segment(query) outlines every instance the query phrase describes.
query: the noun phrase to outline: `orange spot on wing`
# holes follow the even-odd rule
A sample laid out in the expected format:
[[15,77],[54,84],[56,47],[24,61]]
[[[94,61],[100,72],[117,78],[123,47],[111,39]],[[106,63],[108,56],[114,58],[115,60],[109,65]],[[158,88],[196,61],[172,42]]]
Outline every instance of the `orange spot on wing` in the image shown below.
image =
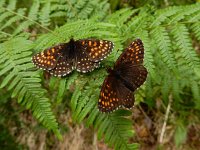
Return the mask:
[[107,106],[107,102],[105,102],[105,106]]
[[88,44],[89,44],[90,47],[92,44],[92,42],[90,40]]
[[93,46],[97,46],[97,42],[94,42]]
[[51,54],[48,49],[47,54],[50,55]]

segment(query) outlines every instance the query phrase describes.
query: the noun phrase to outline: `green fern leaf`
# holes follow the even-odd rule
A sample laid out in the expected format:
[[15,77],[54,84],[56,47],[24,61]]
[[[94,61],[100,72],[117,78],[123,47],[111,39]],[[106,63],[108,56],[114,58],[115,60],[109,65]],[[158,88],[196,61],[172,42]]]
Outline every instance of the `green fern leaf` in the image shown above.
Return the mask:
[[171,16],[171,19],[170,17],[168,23],[171,24],[177,23],[179,21],[187,17],[187,16],[191,16],[189,15],[196,13],[198,10],[199,12],[199,4],[198,6],[194,5],[188,5],[190,6],[185,6],[181,8],[179,5],[180,11],[178,11],[175,15]]
[[[29,29],[27,28],[34,24],[33,20],[34,21],[36,21],[38,17],[37,13],[38,14],[40,4],[38,0],[34,0],[33,4],[30,9],[28,16],[29,20],[26,20],[19,25],[16,29],[13,34],[16,35],[25,29]],[[30,21],[31,20],[33,21]]]
[[56,100],[58,104],[59,103],[61,102],[63,97],[65,93],[66,85],[66,79],[61,79],[59,83],[58,92]]
[[15,16],[6,21],[6,22],[0,29],[1,30],[2,30],[7,27],[12,25],[12,24],[17,22],[18,21],[22,20],[24,18],[20,17],[23,16],[25,13],[25,9],[18,9],[17,13],[20,15],[16,16]]
[[40,19],[40,23],[41,21],[42,26],[49,26],[50,24],[50,7],[51,3],[49,1],[47,4],[46,2],[42,8],[40,15],[39,13],[40,17],[39,16]]
[[[199,41],[200,41],[200,22],[197,22],[195,23],[191,26],[192,30]],[[200,14],[200,13],[199,12],[199,14]],[[199,20],[200,20],[200,19],[199,18]]]
[[[129,111],[122,110],[118,111],[117,111],[109,115],[100,114],[97,119],[97,120],[100,119],[101,124],[95,127],[98,128],[98,138],[101,138],[104,133],[105,135],[105,142],[109,144],[110,146],[114,146],[116,150],[117,149],[130,149],[135,148],[133,149],[138,149],[138,148],[137,144],[129,144],[127,140],[131,137],[133,136],[132,125],[131,121],[124,117],[126,117],[131,114],[130,113]],[[102,120],[103,118],[103,122]]]
[[154,40],[160,51],[164,62],[165,62],[170,69],[175,68],[175,59],[171,50],[171,42],[168,34],[165,29],[166,28],[160,27],[156,27],[151,31],[151,35],[152,35]]
[[153,26],[156,26],[154,27],[158,26],[164,22],[167,21],[170,16],[174,15],[178,12],[180,11],[180,7],[167,7],[169,8],[161,9],[155,12],[155,16],[154,20],[150,26],[151,29]]
[[199,64],[197,56],[195,53],[195,52],[192,46],[191,39],[189,36],[189,34],[188,30],[185,25],[178,24],[180,25],[173,26],[172,33],[174,37],[176,42],[175,45],[180,49],[182,57],[184,58],[186,63],[191,67],[194,69],[195,68],[199,68]]
[[81,96],[81,92],[80,87],[77,87],[73,93],[71,100],[71,107],[73,111],[76,109],[79,97]]
[[6,86],[8,90],[12,90],[11,98],[12,97],[16,97],[20,103],[29,109],[30,107],[33,112],[33,115],[45,126],[50,130],[52,130],[56,133],[59,138],[61,138],[61,136],[58,130],[58,125],[54,116],[51,110],[50,105],[49,98],[48,100],[45,96],[45,90],[41,88],[40,80],[41,82],[41,80],[36,72],[32,71],[27,71],[33,68],[33,66],[31,62],[30,61],[30,57],[32,46],[32,42],[29,41],[21,37],[18,37],[18,38],[10,40],[10,41],[0,44],[1,49],[0,50],[0,55],[2,55],[6,54],[5,57],[5,62],[1,62],[0,66],[2,65],[3,68],[4,69],[0,70],[0,74],[4,79],[0,86],[2,88]]

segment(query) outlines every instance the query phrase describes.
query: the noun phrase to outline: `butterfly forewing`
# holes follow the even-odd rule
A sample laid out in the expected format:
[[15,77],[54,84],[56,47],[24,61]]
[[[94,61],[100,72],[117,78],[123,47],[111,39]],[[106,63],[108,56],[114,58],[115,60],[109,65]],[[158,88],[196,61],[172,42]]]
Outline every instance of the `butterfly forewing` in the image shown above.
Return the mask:
[[79,41],[81,44],[84,50],[85,48],[86,52],[86,53],[89,59],[94,62],[98,62],[102,60],[108,56],[112,51],[114,46],[112,42],[111,41],[103,40],[91,39],[87,39],[85,40],[81,40]]
[[59,44],[59,45],[52,47],[51,47],[47,49],[42,52],[35,54],[32,58],[33,63],[37,66],[36,67],[46,70],[51,70],[55,68],[58,60],[62,54],[62,52],[64,48],[67,45],[65,44]]
[[135,65],[144,63],[143,62],[144,54],[144,49],[142,41],[140,39],[136,39],[138,40],[133,41],[125,50],[120,56],[117,61],[116,63],[116,67],[118,65],[120,65],[124,63],[131,64]]

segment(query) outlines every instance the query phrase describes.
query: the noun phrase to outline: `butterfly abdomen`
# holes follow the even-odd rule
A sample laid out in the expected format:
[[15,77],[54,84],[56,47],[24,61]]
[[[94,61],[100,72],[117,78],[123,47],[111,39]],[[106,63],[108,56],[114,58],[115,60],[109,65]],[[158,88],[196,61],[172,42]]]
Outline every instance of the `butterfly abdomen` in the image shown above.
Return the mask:
[[74,40],[72,38],[66,46],[64,52],[63,50],[64,56],[64,58],[65,56],[67,60],[71,60],[75,59],[77,52],[76,44]]

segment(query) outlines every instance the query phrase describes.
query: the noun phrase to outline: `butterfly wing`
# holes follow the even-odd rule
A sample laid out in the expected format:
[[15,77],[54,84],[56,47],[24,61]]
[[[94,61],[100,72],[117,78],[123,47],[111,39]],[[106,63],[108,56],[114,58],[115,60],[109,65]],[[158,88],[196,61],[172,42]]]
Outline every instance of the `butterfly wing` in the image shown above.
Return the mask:
[[41,69],[46,70],[51,70],[55,68],[58,60],[62,54],[63,49],[65,49],[66,44],[64,43],[62,44],[60,44],[56,46],[45,49],[44,51],[36,54],[32,57],[32,60],[35,66]]
[[133,107],[134,105],[135,99],[132,91],[128,90],[123,100],[122,101],[124,107],[129,109]]
[[73,66],[73,61],[65,59],[67,58],[62,56],[58,59],[58,60],[54,69],[50,70],[47,71],[52,75],[57,76],[65,76],[73,71],[74,67]]
[[115,67],[114,65],[114,70],[120,73],[121,81],[124,86],[128,89],[130,90],[126,95],[123,100],[123,106],[126,106],[124,107],[129,108],[133,106],[134,102],[133,92],[142,85],[145,81],[147,76],[147,72],[146,68],[142,65],[144,57],[144,49],[142,41],[139,39],[137,39],[130,44],[120,56],[116,62]]
[[127,108],[131,108],[134,104],[134,99],[132,95],[132,91],[131,91],[123,85],[121,81],[115,78],[115,76],[109,75],[107,75],[109,76],[105,79],[101,89],[100,95],[98,103],[98,107],[101,112],[107,112],[105,113],[111,112],[115,110],[124,105]]
[[114,46],[112,42],[110,41],[105,40],[91,39],[82,39],[84,40],[79,40],[79,41],[82,46],[83,51],[85,51],[87,56],[89,57],[87,58],[94,62],[98,62],[102,60],[108,56],[112,51]]
[[78,72],[82,72],[84,73],[92,71],[96,68],[99,67],[99,62],[94,62],[89,59],[85,51],[81,51],[78,56],[77,59],[76,69]]
[[73,71],[73,63],[71,59],[66,56],[68,50],[69,44],[67,43],[63,43],[49,48],[33,56],[32,59],[33,62],[36,66],[37,67],[47,71],[51,74],[55,76],[64,76],[68,74]]
[[143,63],[144,55],[144,49],[142,41],[139,39],[137,39],[131,43],[124,51],[117,60],[115,66],[115,67],[118,66],[125,64],[141,65]]
[[114,88],[112,83],[116,83],[115,78],[109,75],[104,81],[103,85],[102,85],[99,99],[98,103],[98,107],[101,112],[111,112],[115,110],[120,106],[122,105],[122,101],[120,101],[120,99],[118,97],[117,91],[115,87]]

